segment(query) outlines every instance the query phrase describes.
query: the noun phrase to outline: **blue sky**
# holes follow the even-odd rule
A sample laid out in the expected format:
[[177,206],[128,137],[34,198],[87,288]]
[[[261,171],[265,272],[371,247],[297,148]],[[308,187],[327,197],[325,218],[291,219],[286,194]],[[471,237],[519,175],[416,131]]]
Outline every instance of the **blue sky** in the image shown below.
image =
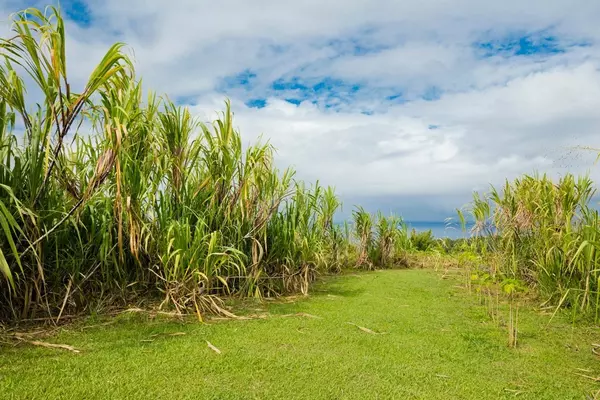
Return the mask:
[[[408,219],[443,220],[469,199],[472,190],[483,190],[506,179],[538,170],[558,176],[567,172],[584,173],[600,178],[593,165],[594,154],[569,151],[574,145],[600,146],[600,25],[600,2],[543,0],[493,2],[428,0],[367,0],[285,2],[268,0],[215,2],[184,0],[167,3],[156,0],[68,0],[60,3],[68,18],[70,73],[81,83],[109,45],[118,40],[127,43],[146,86],[186,104],[205,121],[213,118],[227,96],[231,99],[239,129],[248,144],[262,135],[278,148],[277,162],[281,167],[294,166],[300,178],[334,185],[344,200],[347,214],[358,201],[371,210],[395,211]],[[0,1],[0,12],[5,16],[27,5],[20,0]]]

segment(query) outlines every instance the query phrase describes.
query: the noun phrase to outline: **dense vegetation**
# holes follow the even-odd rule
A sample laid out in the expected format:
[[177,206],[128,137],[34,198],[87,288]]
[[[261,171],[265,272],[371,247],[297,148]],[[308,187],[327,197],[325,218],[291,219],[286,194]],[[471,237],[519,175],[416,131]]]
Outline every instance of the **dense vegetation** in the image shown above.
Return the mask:
[[[141,84],[136,80],[131,63],[118,43],[109,49],[84,86],[77,92],[68,79],[65,52],[64,23],[54,8],[47,16],[32,8],[15,16],[13,28],[16,36],[2,42],[0,110],[0,205],[4,235],[0,260],[6,281],[2,287],[1,316],[20,318],[32,317],[41,309],[54,316],[60,315],[64,306],[82,308],[105,297],[160,290],[166,302],[180,308],[202,309],[219,305],[211,295],[232,292],[256,295],[283,290],[305,290],[316,269],[340,263],[338,252],[328,250],[336,247],[339,233],[331,222],[339,203],[331,189],[309,188],[293,180],[293,170],[279,171],[273,166],[273,149],[267,144],[255,144],[244,150],[239,133],[235,131],[229,106],[212,128],[200,123],[185,109],[152,94],[143,102]],[[25,92],[25,80],[37,87],[42,100],[31,107],[27,104],[34,95]]]
[[0,142],[0,269],[5,279],[0,285],[0,319],[26,319],[38,316],[59,317],[67,311],[97,310],[106,305],[161,293],[164,305],[199,313],[207,309],[223,312],[218,295],[264,296],[290,291],[305,292],[317,272],[338,271],[345,265],[391,265],[404,231],[399,218],[378,216],[376,235],[371,234],[371,216],[361,210],[357,211],[367,225],[355,224],[360,240],[360,254],[357,262],[349,228],[334,224],[334,215],[341,205],[332,188],[306,185],[294,179],[294,170],[278,171],[273,162],[273,147],[261,142],[244,148],[240,135],[234,128],[230,106],[210,127],[194,118],[187,109],[153,93],[144,98],[141,85],[121,44],[112,46],[80,89],[69,81],[66,57],[64,23],[57,9],[50,8],[46,14],[32,8],[13,16],[13,36],[0,42]]
[[527,176],[487,195],[476,194],[468,211],[475,222],[474,238],[463,240],[436,240],[430,232],[409,232],[401,217],[370,214],[359,206],[353,211],[351,223],[337,224],[333,220],[341,205],[333,189],[295,180],[293,169],[277,170],[274,161],[274,149],[266,142],[243,146],[229,104],[211,125],[197,120],[187,109],[153,93],[145,95],[130,59],[119,42],[110,48],[83,84],[69,81],[66,55],[64,23],[58,10],[50,7],[45,13],[33,8],[13,15],[13,36],[0,40],[0,206],[0,321],[50,317],[58,319],[67,313],[98,312],[108,306],[123,305],[131,301],[153,301],[181,312],[196,312],[201,319],[204,311],[228,313],[222,306],[222,295],[273,296],[288,292],[307,292],[317,273],[340,272],[349,267],[368,269],[408,266],[416,253],[454,258],[479,283],[499,282],[508,294],[531,287],[549,303],[599,317],[599,240],[598,213],[588,205],[594,192],[590,179],[568,175],[555,184],[546,176]]
[[[214,123],[204,123],[167,98],[144,90],[122,43],[111,46],[85,82],[71,82],[67,66],[64,23],[58,9],[28,9],[12,16],[12,36],[0,40],[0,347],[7,362],[0,364],[0,392],[15,398],[63,398],[79,392],[91,397],[155,394],[159,397],[210,395],[238,398],[240,393],[287,399],[292,392],[305,397],[383,396],[495,398],[519,395],[526,398],[572,398],[590,392],[600,345],[591,343],[595,331],[585,326],[570,330],[564,315],[551,327],[538,311],[555,312],[562,307],[598,322],[600,315],[600,219],[590,204],[595,192],[591,180],[567,175],[556,182],[545,176],[524,176],[486,194],[475,193],[471,204],[457,216],[475,223],[467,239],[436,239],[430,231],[412,232],[400,217],[354,207],[351,220],[341,224],[334,222],[342,205],[333,188],[297,180],[293,169],[278,170],[270,143],[243,144],[228,101]],[[381,271],[333,278],[307,302],[267,302],[248,299],[307,292],[319,274],[339,273],[350,268],[366,270],[409,267],[432,267],[444,271]],[[204,313],[216,313],[234,319],[230,306],[246,316],[223,324],[182,324],[171,321],[127,321],[134,313],[204,319]],[[45,330],[17,332],[19,321],[58,321],[66,315],[92,314],[97,326],[72,324]],[[455,291],[461,278],[488,308],[474,306],[472,299]],[[79,358],[68,353],[40,358],[47,351],[83,352]],[[15,343],[34,345],[23,350],[9,347]],[[533,299],[540,308],[521,307]],[[284,369],[292,379],[278,379]],[[76,346],[51,343],[62,339]],[[236,323],[246,324],[242,336]],[[481,382],[488,384],[482,396]]]
[[486,195],[475,194],[468,212],[476,222],[473,231],[477,238],[473,240],[470,247],[480,258],[475,278],[479,280],[488,278],[510,284],[511,290],[533,288],[543,296],[544,303],[571,308],[575,314],[592,315],[598,323],[600,304],[600,229],[598,212],[589,205],[595,191],[591,180],[585,177],[577,178],[568,174],[555,183],[546,176],[525,176],[512,182],[507,181],[501,192],[494,188]]

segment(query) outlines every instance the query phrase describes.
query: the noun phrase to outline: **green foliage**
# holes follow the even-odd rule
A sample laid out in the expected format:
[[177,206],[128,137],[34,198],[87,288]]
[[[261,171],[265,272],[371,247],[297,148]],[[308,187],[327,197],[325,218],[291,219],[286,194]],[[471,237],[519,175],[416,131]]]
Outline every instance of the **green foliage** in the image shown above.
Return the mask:
[[411,248],[411,244],[408,238],[406,225],[399,216],[391,215],[387,217],[380,212],[374,217],[361,207],[357,207],[353,212],[354,233],[358,246],[357,267],[366,269],[381,268],[387,268],[406,264],[404,257],[406,252]]
[[370,269],[374,267],[369,257],[372,252],[373,246],[373,225],[372,216],[360,206],[359,206],[353,211],[354,233],[358,241],[358,251],[359,253],[357,261],[357,267]]
[[452,239],[447,237],[445,238],[438,238],[436,241],[436,245],[439,250],[446,254],[460,254],[466,252],[472,251],[474,244],[475,240],[472,238],[464,238]]
[[[229,103],[212,125],[200,124],[187,109],[151,93],[145,100],[140,82],[135,77],[131,60],[123,54],[121,43],[111,47],[90,74],[90,78],[77,93],[68,80],[64,23],[58,9],[48,8],[45,13],[33,8],[13,15],[13,36],[0,42],[0,211],[0,272],[5,279],[0,283],[0,319],[30,318],[42,315],[59,316],[66,311],[92,310],[104,301],[126,301],[137,294],[162,295],[164,305],[200,313],[207,308],[222,312],[217,295],[265,296],[291,291],[308,292],[308,286],[318,272],[339,271],[351,254],[348,231],[333,225],[333,217],[341,205],[332,188],[308,187],[294,179],[294,170],[279,171],[274,165],[272,145],[258,142],[244,149]],[[30,93],[41,102],[29,104]],[[26,93],[25,80],[34,84]],[[24,127],[22,136],[14,127]]]
[[423,231],[418,233],[414,228],[410,235],[410,242],[413,248],[418,251],[430,251],[436,247],[437,242],[431,230]]
[[477,250],[481,255],[500,258],[498,279],[507,282],[515,280],[537,288],[548,301],[557,305],[572,307],[575,311],[587,314],[593,313],[598,321],[599,299],[600,260],[598,250],[600,246],[600,229],[598,212],[590,208],[589,203],[594,193],[593,184],[589,178],[566,175],[556,183],[544,176],[525,176],[511,183],[507,181],[502,191],[492,188],[491,194],[484,196],[475,194],[469,210],[476,224],[473,230]]

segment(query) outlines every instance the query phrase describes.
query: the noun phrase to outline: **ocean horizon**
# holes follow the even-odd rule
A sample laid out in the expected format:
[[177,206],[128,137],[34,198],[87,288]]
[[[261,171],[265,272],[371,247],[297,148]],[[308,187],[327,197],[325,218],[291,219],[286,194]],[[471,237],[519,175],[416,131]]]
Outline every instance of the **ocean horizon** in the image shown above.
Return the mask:
[[418,232],[422,232],[431,230],[433,235],[437,238],[444,238],[455,239],[466,238],[470,237],[469,230],[473,224],[467,224],[467,232],[463,231],[461,226],[458,221],[404,221],[408,227],[409,231],[413,229]]
[[[434,237],[439,238],[445,238],[454,239],[467,238],[471,236],[470,231],[474,223],[466,223],[467,232],[463,231],[459,222],[455,220],[451,220],[449,221],[404,221],[408,228],[409,234],[412,229],[418,232],[423,232],[431,230]],[[343,222],[336,222],[336,224],[343,225]]]

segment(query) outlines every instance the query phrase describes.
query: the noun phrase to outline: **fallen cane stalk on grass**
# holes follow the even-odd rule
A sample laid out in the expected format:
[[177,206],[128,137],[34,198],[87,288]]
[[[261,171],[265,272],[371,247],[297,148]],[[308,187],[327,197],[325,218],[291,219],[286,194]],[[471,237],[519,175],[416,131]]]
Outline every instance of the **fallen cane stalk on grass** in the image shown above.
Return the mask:
[[505,388],[504,391],[514,394],[516,396],[520,395],[521,394],[526,392],[521,390],[511,389]]
[[349,322],[347,322],[347,324],[352,325],[356,327],[360,330],[366,333],[378,335],[382,335],[388,333],[386,332],[376,332],[368,328],[360,326],[356,324]]
[[600,382],[600,377],[595,377],[583,374],[582,374],[575,372],[574,374],[588,379],[592,380],[596,382]]
[[77,349],[72,346],[63,344],[56,344],[38,341],[32,340],[28,340],[18,336],[14,336],[19,340],[29,344],[42,347],[49,348],[61,349],[70,351],[74,353],[80,353],[80,350]]
[[[150,316],[159,315],[180,318],[187,315],[185,314],[174,312],[157,311],[151,310],[146,310],[138,308],[130,308],[120,312],[121,314],[132,313],[136,313],[149,314]],[[188,317],[189,316],[193,316],[193,314],[187,314]]]
[[[125,310],[119,313],[138,313],[147,314],[151,316],[159,315],[173,317],[181,318],[186,317],[192,317],[196,315],[192,313],[171,312],[156,310],[145,310],[140,308],[134,307]],[[261,318],[261,316],[255,317],[249,317],[239,316],[232,313],[222,308],[220,308],[218,312],[223,315],[225,315],[225,318],[214,317],[210,320],[230,320],[234,319],[243,320],[248,319]]]
[[303,317],[317,319],[322,319],[322,317],[302,312],[298,312],[300,313],[291,314],[287,314],[281,315],[282,318],[298,316],[299,317]]
[[187,334],[184,332],[173,332],[175,333],[171,333],[155,334],[148,336],[153,339],[143,339],[139,341],[142,342],[153,342],[156,340],[153,338],[156,338],[160,336],[165,336],[172,337],[183,336]]
[[207,344],[209,348],[215,352],[215,353],[220,354],[221,354],[221,350],[219,349],[208,341],[206,341]]
[[262,319],[266,319],[270,317],[270,315],[265,313],[266,314],[255,314],[240,316],[236,316],[236,318],[222,317],[211,317],[210,316],[209,321],[228,321],[235,320],[242,321],[249,320]]

